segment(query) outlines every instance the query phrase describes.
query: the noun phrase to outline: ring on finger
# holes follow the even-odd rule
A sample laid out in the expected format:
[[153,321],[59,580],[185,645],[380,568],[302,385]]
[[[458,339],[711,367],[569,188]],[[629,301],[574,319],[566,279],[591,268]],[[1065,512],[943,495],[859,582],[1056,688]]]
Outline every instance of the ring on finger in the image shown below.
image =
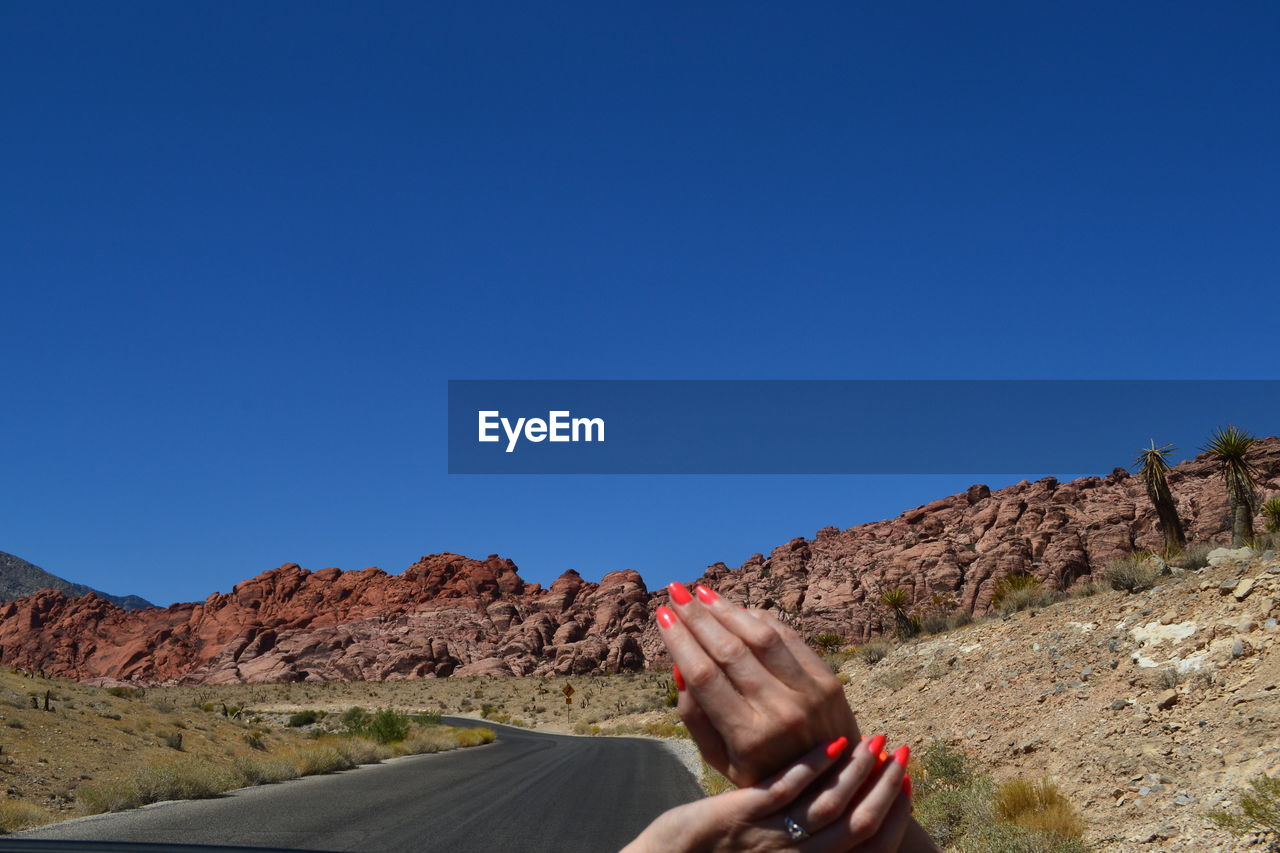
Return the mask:
[[802,841],[808,839],[810,835],[798,822],[788,815],[784,817],[784,824],[787,835],[794,841]]

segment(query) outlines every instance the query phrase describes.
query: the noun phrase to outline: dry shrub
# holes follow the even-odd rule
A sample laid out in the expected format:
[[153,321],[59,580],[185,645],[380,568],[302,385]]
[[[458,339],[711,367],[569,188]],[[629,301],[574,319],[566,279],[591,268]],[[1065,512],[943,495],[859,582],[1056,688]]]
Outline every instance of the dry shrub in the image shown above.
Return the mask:
[[1243,795],[1237,812],[1218,811],[1210,813],[1209,819],[1238,836],[1249,832],[1271,832],[1280,834],[1280,778],[1258,776],[1248,780],[1253,793]]
[[238,780],[226,769],[210,762],[198,759],[153,763],[145,765],[134,774],[132,780],[139,797],[144,804],[166,800],[197,799],[213,797],[233,787]]
[[1022,779],[1012,779],[1001,784],[996,791],[994,801],[997,814],[1004,821],[1038,833],[1072,839],[1078,839],[1083,835],[1084,825],[1073,803],[1052,783],[1046,780],[1032,782]]
[[1211,551],[1220,546],[1213,543],[1203,542],[1189,543],[1181,553],[1171,558],[1170,563],[1184,569],[1193,570],[1205,568],[1208,564],[1208,555]]
[[34,804],[19,800],[2,800],[0,804],[0,832],[8,833],[28,829],[51,822],[53,818],[49,813]]
[[245,786],[275,783],[297,778],[300,774],[297,765],[289,759],[284,757],[259,758],[249,757],[239,757],[234,764],[234,768]]
[[892,645],[888,641],[881,639],[873,640],[857,648],[856,655],[869,665],[873,665],[884,659],[892,649]]
[[492,743],[496,738],[496,733],[491,729],[483,728],[454,729],[456,745],[460,747],[468,747]]
[[1040,579],[1031,574],[1019,573],[1004,577],[996,584],[992,598],[992,606],[1001,613],[1006,615],[1026,609],[1044,607],[1057,600],[1057,595],[1044,587]]
[[453,749],[458,745],[452,729],[439,727],[435,727],[427,729],[421,729],[412,733],[409,737],[395,747],[403,754],[428,754]]
[[211,798],[238,785],[240,775],[203,759],[147,763],[119,778],[79,789],[76,796],[81,811],[87,814],[124,810],[151,803],[169,800]]
[[1121,590],[1133,593],[1152,588],[1161,576],[1161,568],[1148,552],[1132,552],[1110,560],[1103,574],[1103,579],[1115,590]]
[[294,750],[290,755],[300,775],[305,776],[322,774],[349,769],[355,765],[335,747],[327,744],[316,744],[318,745],[304,747]]
[[353,766],[364,764],[372,764],[377,763],[393,755],[392,749],[367,738],[351,736],[353,737],[334,737],[321,739],[320,743],[334,748]]

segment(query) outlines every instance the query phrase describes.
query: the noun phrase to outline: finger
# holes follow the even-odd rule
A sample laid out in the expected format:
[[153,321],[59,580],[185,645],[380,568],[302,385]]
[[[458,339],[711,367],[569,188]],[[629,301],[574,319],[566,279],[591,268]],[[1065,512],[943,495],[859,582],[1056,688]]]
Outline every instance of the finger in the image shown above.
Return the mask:
[[829,667],[808,645],[796,632],[768,611],[754,608],[746,611],[752,616],[770,626],[776,631],[786,647],[798,664],[808,673],[809,677],[818,680],[832,677]]
[[903,792],[903,779],[910,752],[909,747],[903,746],[898,749],[871,783],[845,820],[836,823],[836,828],[843,824],[847,832],[847,839],[853,843],[862,843],[876,834],[897,797]]
[[818,746],[806,753],[800,760],[774,776],[750,787],[741,789],[745,820],[758,820],[787,809],[815,780],[829,769],[848,749],[848,738],[842,737],[829,744]]
[[863,789],[881,763],[880,757],[885,743],[884,735],[877,735],[859,744],[853,750],[849,760],[823,785],[801,797],[790,814],[808,831],[812,834],[834,822],[846,813],[858,792]]
[[843,853],[857,843],[858,853],[895,853],[899,851],[909,825],[912,811],[911,798],[901,791],[890,807],[879,828],[871,837],[860,843],[852,840],[848,833],[847,823],[842,821],[831,826],[799,845],[800,853]]
[[879,830],[862,848],[863,853],[895,853],[900,849],[911,819],[912,809],[911,798],[903,791],[895,799]]
[[736,721],[736,727],[748,727],[756,722],[754,711],[736,690],[719,666],[703,649],[698,641],[671,609],[661,605],[654,614],[663,638],[675,664],[681,671],[687,690],[707,717],[732,720]]
[[786,687],[769,672],[742,639],[724,627],[719,621],[702,603],[696,602],[682,584],[676,582],[669,585],[672,603],[677,614],[708,656],[717,663],[731,682],[748,700],[765,695],[772,695]]
[[728,752],[723,739],[700,706],[687,689],[682,689],[678,692],[677,711],[682,721],[688,730],[693,741],[708,764],[723,774],[728,769],[729,761]]
[[749,612],[704,586],[699,585],[696,590],[698,599],[712,616],[727,630],[743,641],[776,679],[794,690],[804,690],[810,681],[807,670],[798,663],[794,655],[772,623],[751,616]]

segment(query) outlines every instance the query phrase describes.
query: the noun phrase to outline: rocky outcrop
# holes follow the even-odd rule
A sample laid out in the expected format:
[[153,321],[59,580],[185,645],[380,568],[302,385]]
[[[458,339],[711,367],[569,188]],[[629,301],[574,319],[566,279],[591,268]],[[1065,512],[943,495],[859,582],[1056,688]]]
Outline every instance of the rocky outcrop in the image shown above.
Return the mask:
[[[345,572],[331,568],[313,572],[288,563],[204,601],[128,612],[92,594],[77,598],[47,589],[0,607],[0,664],[77,679],[149,684],[424,678],[456,675],[578,675],[662,666],[666,657],[649,614],[667,595],[650,591],[636,571],[614,571],[595,584],[569,570],[547,588],[523,582],[511,561],[492,556],[482,561],[444,552],[423,558],[397,576],[375,568]],[[1119,468],[1109,475],[1060,483],[1051,477],[994,491],[981,484],[882,522],[820,530],[813,540],[797,538],[732,570],[722,563],[709,567],[699,581],[750,605],[778,610],[807,635],[830,631],[857,642],[890,629],[892,617],[877,603],[886,589],[904,588],[916,608],[953,605],[970,612],[986,612],[997,581],[1010,573],[1032,573],[1053,589],[1066,589],[1124,551],[1162,546],[1161,534],[1141,483]],[[1228,531],[1227,504],[1220,477],[1208,459],[1198,458],[1175,467],[1169,478],[1190,540],[1220,540]],[[1280,438],[1263,441],[1256,455],[1264,495],[1280,490]]]

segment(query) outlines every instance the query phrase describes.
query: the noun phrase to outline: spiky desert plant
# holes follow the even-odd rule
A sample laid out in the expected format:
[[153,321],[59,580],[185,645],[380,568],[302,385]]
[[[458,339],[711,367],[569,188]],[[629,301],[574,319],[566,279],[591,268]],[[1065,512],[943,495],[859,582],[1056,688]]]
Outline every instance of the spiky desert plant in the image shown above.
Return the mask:
[[1182,551],[1186,544],[1185,535],[1167,479],[1169,467],[1166,456],[1174,450],[1173,445],[1156,446],[1153,438],[1149,447],[1140,449],[1134,466],[1144,482],[1148,496],[1158,516],[1164,535],[1166,553],[1171,556]]
[[1222,472],[1232,514],[1232,545],[1238,549],[1253,539],[1254,490],[1258,473],[1248,455],[1258,440],[1255,436],[1229,424],[1216,430],[1209,443],[1201,448],[1218,463]]
[[881,593],[881,601],[891,612],[895,621],[895,629],[898,636],[903,639],[915,636],[919,631],[919,622],[908,614],[907,609],[911,602],[910,594],[904,588],[894,588]]
[[1265,519],[1266,531],[1273,534],[1280,533],[1280,497],[1272,497],[1262,504],[1261,511]]

